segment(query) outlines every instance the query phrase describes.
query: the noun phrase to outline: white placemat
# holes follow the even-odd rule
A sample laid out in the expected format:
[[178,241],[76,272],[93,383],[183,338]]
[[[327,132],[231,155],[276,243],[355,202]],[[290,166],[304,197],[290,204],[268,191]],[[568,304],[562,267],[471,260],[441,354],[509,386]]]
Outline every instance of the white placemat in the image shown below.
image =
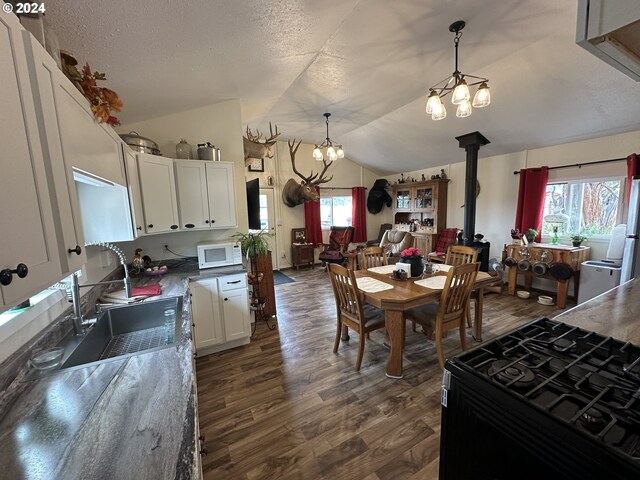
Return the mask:
[[396,269],[395,265],[382,265],[384,266],[373,267],[369,268],[368,271],[380,274],[389,274],[396,270]]
[[367,277],[361,277],[356,279],[356,282],[359,289],[369,293],[373,293],[395,288],[391,285],[373,278]]
[[431,277],[415,281],[414,283],[420,286],[432,289],[443,290],[447,277],[443,275],[439,275]]
[[447,273],[452,267],[451,265],[443,264],[434,264],[434,271],[441,271]]

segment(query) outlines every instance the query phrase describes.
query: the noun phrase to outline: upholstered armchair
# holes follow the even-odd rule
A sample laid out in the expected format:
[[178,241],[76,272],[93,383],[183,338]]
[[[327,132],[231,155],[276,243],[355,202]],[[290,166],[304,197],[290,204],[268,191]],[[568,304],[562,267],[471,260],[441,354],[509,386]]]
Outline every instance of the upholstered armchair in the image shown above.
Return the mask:
[[406,249],[412,246],[413,238],[410,232],[397,230],[387,230],[384,234],[380,243],[380,246],[384,248],[389,258],[387,263],[394,264],[399,260],[401,252]]
[[444,263],[448,247],[454,245],[457,240],[457,235],[459,230],[456,228],[444,228],[440,234],[434,252],[430,252],[428,255],[428,261],[438,263]]
[[322,243],[318,245],[323,249],[319,255],[319,259],[324,266],[328,263],[332,263],[343,264],[345,260],[345,254],[350,243],[353,237],[354,227],[349,226],[345,227],[332,226],[329,237],[329,244]]

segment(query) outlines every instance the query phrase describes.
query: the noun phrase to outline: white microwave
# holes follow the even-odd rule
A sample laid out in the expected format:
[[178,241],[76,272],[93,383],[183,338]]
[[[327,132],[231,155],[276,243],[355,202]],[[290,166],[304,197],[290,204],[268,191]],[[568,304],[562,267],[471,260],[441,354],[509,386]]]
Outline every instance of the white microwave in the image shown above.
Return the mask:
[[199,242],[197,245],[197,251],[199,267],[201,269],[242,264],[242,256],[240,244],[232,242]]

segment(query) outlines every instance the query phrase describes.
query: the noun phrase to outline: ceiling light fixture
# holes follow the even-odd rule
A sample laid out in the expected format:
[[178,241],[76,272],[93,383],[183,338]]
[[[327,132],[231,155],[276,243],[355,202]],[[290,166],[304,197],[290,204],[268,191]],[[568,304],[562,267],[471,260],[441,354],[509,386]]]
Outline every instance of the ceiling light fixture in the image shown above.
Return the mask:
[[[480,108],[489,105],[491,100],[488,83],[489,79],[461,73],[458,69],[458,47],[460,39],[462,35],[461,31],[466,25],[465,21],[460,20],[450,24],[449,31],[455,33],[454,45],[455,47],[455,70],[451,76],[430,87],[426,105],[426,113],[431,115],[433,120],[443,120],[446,116],[446,109],[441,99],[450,93],[452,93],[451,100],[453,104],[457,106],[456,116],[461,118],[471,115],[472,111],[472,107]],[[479,85],[471,103],[470,96],[469,87]],[[467,84],[466,78],[474,80],[472,83]]]
[[325,141],[320,144],[316,144],[313,153],[313,158],[319,161],[323,161],[325,155],[331,161],[338,159],[344,158],[344,153],[342,145],[334,145],[329,136],[329,118],[331,115],[331,113],[324,113],[323,115],[326,119],[326,137]]

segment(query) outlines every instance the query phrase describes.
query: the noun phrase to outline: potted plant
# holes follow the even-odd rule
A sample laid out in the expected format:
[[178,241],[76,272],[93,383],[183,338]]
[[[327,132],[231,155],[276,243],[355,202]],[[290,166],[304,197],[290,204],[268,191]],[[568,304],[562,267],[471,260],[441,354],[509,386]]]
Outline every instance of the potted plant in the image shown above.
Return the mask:
[[268,238],[274,235],[262,230],[257,233],[237,233],[231,236],[237,240],[241,247],[242,254],[249,260],[255,257],[268,254],[269,248],[269,243]]
[[424,268],[424,258],[418,248],[412,247],[401,251],[400,256],[400,260],[402,263],[411,264],[411,277],[417,277],[423,274]]
[[537,230],[530,228],[526,231],[525,235],[526,239],[527,239],[528,243],[533,243],[539,232]]
[[587,240],[587,237],[579,234],[575,234],[571,236],[572,244],[575,247],[580,247],[583,241]]

